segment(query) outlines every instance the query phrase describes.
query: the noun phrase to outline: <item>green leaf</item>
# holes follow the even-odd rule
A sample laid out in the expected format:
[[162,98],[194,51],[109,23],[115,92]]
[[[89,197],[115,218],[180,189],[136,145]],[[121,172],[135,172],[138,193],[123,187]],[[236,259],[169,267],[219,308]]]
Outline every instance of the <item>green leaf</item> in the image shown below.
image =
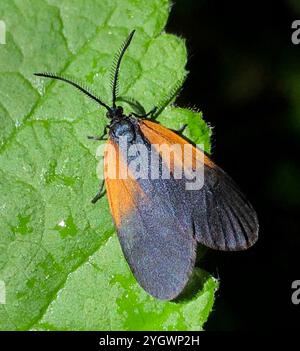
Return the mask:
[[[163,32],[169,13],[170,3],[166,0],[151,0],[144,2],[133,0],[102,0],[96,1],[76,0],[18,0],[0,2],[0,18],[5,21],[7,29],[6,45],[0,45],[0,165],[0,280],[5,283],[6,303],[0,306],[0,329],[27,330],[32,329],[45,330],[100,329],[123,330],[149,329],[158,330],[182,330],[201,329],[212,308],[217,281],[199,268],[195,270],[193,281],[197,287],[197,291],[176,302],[161,302],[146,294],[135,281],[120,250],[105,196],[94,207],[90,202],[98,187],[96,149],[99,144],[87,140],[86,135],[101,135],[106,122],[104,110],[64,83],[33,77],[34,72],[51,71],[74,76],[92,87],[106,101],[110,101],[110,67],[115,53],[126,36],[133,28],[137,29],[136,36],[123,61],[120,80],[120,94],[135,97],[148,110],[159,103],[174,88],[174,84],[185,77],[186,51],[184,40]],[[186,135],[209,151],[210,130],[203,121],[199,113],[170,106],[158,118],[165,125],[174,128],[187,123]]]

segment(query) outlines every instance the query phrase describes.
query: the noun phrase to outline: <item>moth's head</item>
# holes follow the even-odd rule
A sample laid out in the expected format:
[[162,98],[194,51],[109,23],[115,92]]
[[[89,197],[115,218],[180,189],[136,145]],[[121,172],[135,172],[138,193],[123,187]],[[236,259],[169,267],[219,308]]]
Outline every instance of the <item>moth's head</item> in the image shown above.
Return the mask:
[[123,117],[123,108],[121,106],[117,106],[117,107],[109,109],[106,114],[107,118],[114,120],[115,119],[119,119]]

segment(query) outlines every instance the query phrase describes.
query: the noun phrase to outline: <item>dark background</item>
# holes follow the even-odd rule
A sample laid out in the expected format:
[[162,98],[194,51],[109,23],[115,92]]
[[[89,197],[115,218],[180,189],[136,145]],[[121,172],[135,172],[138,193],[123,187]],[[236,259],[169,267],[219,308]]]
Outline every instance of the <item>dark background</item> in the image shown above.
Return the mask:
[[203,262],[204,268],[220,278],[221,284],[214,309],[206,326],[206,330],[288,329],[300,327],[300,305],[293,305],[291,301],[291,282],[300,278],[300,232],[299,228],[300,206],[300,167],[299,162],[300,140],[300,45],[294,45],[291,40],[292,31],[291,25],[294,20],[300,19],[300,1],[226,1],[177,0],[174,4],[166,31],[185,37],[189,54],[188,68],[190,72],[181,94],[177,101],[179,106],[198,107],[203,112],[205,120],[213,126],[212,151],[213,159],[232,176],[245,192],[257,211],[260,223],[260,237],[258,243],[246,252],[225,253],[210,251]]

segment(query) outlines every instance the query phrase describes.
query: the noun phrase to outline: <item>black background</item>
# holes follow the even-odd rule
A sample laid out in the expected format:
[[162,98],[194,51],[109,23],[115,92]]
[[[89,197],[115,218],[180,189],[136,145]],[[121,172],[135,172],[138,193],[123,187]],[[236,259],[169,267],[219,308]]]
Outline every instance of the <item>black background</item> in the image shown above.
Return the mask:
[[232,176],[245,192],[257,211],[260,223],[260,237],[258,243],[247,252],[227,253],[210,251],[203,262],[203,267],[220,278],[221,284],[214,309],[206,326],[206,330],[284,329],[300,328],[300,305],[293,305],[291,301],[291,282],[300,278],[299,264],[300,234],[299,226],[300,206],[300,169],[299,165],[300,127],[300,45],[294,45],[291,40],[293,20],[300,19],[300,2],[294,1],[226,1],[176,0],[173,6],[166,31],[182,36],[186,39],[189,55],[187,68],[190,72],[181,94],[177,101],[179,106],[198,107],[203,112],[205,120],[213,126],[212,151],[213,159]]

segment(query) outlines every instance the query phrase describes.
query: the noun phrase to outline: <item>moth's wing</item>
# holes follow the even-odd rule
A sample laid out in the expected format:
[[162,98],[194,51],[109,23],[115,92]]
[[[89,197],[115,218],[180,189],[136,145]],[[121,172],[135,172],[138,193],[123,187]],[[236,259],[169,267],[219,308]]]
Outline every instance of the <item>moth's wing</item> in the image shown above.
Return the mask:
[[[258,237],[258,223],[257,216],[254,209],[230,177],[210,160],[201,150],[194,148],[192,157],[197,154],[201,156],[194,162],[202,162],[202,166],[204,170],[204,183],[202,188],[198,190],[183,190],[182,182],[187,182],[184,178],[176,182],[182,186],[174,188],[182,192],[177,196],[180,196],[186,208],[186,215],[190,216],[194,231],[197,241],[206,246],[214,249],[223,250],[230,250],[234,251],[247,249],[255,243]],[[164,143],[169,145],[178,144],[187,144],[187,141],[170,130],[156,123],[146,120],[141,123],[141,129],[146,138],[154,144],[160,144]]]
[[[175,205],[180,199],[180,193],[172,190],[177,187],[174,179],[165,180],[137,179],[130,177],[130,170],[124,160],[117,145],[111,139],[107,145],[115,149],[116,159],[110,159],[111,152],[105,152],[105,180],[110,209],[116,225],[119,239],[125,257],[136,279],[145,290],[156,298],[167,300],[173,299],[181,293],[188,281],[195,263],[196,240],[193,234],[193,228],[190,217],[184,214],[184,204]],[[114,179],[108,175],[113,174],[116,163],[118,165],[117,174],[128,171],[129,177],[122,179],[118,176]]]
[[197,241],[210,248],[227,251],[235,251],[244,250],[250,247],[257,241],[259,228],[257,216],[255,211],[251,205],[231,178],[216,165],[215,168],[205,167],[205,183],[200,197],[195,194],[191,194],[191,200],[194,210],[192,215]]

